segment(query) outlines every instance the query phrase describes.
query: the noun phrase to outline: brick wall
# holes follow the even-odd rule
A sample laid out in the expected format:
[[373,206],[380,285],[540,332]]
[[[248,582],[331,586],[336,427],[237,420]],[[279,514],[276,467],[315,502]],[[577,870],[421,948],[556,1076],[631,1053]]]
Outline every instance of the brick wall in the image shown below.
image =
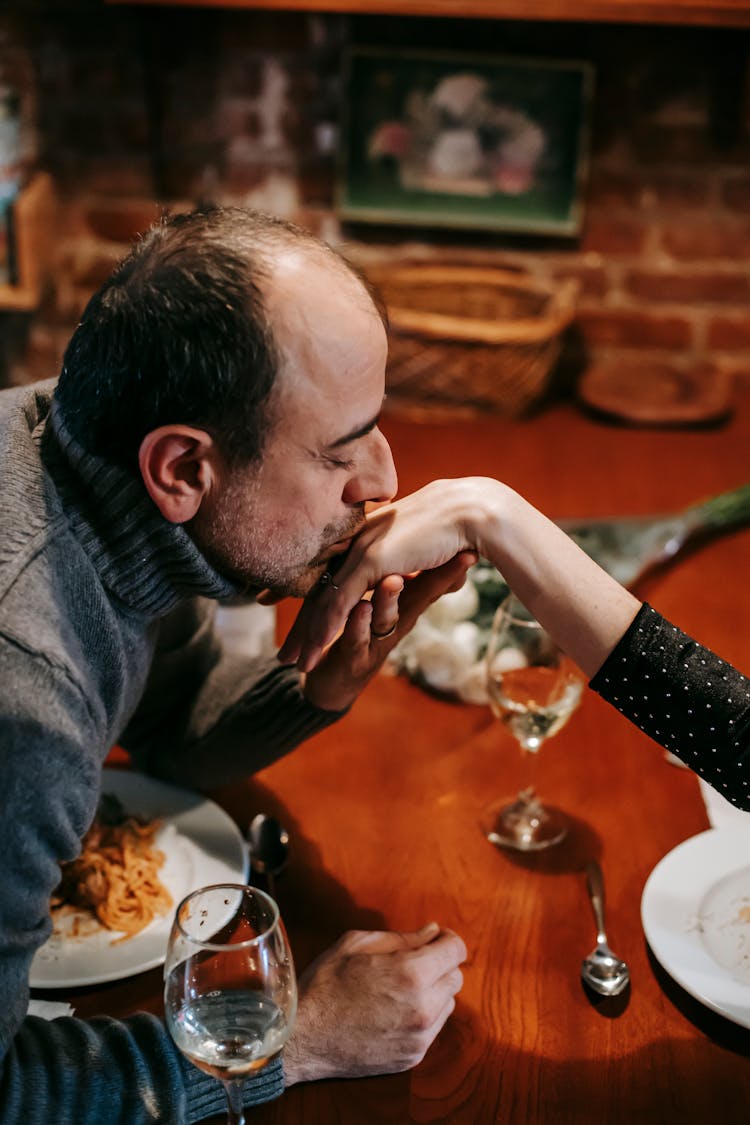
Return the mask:
[[[8,378],[17,381],[55,374],[65,342],[86,299],[138,231],[165,206],[187,206],[200,199],[256,204],[299,219],[333,241],[342,240],[365,260],[403,252],[424,256],[452,254],[520,266],[539,276],[576,277],[580,284],[578,316],[566,350],[568,371],[615,368],[644,381],[671,370],[750,377],[750,110],[744,71],[748,33],[704,29],[496,23],[208,10],[106,8],[94,0],[28,1],[14,5],[12,36],[29,51],[34,65],[39,162],[53,173],[62,199],[53,286],[43,308],[23,325],[23,345],[16,348]],[[514,238],[492,233],[446,234],[359,226],[342,229],[332,208],[341,49],[350,42],[591,59],[597,80],[584,232],[578,240]]]

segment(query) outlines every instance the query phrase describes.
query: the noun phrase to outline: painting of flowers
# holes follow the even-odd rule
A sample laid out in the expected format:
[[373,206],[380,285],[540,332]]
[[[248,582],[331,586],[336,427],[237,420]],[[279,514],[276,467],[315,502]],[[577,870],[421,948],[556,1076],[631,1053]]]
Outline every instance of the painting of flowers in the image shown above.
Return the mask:
[[354,48],[346,55],[346,111],[342,134],[338,205],[342,218],[371,222],[483,228],[568,235],[579,233],[582,215],[581,197],[587,159],[588,115],[593,79],[591,67],[584,62],[408,52],[394,53],[372,48]]

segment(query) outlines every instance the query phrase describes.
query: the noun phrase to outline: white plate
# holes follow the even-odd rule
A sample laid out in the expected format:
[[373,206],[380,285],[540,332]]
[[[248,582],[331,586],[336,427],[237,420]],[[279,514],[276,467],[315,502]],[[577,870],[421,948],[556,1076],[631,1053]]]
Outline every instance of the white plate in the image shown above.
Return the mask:
[[[172,896],[175,907],[186,894],[201,886],[224,882],[246,883],[247,873],[246,851],[241,832],[228,815],[213,802],[196,793],[169,785],[133,771],[103,769],[102,792],[114,794],[128,812],[149,818],[160,817],[164,823],[154,842],[166,855],[160,877]],[[171,909],[166,917],[156,919],[140,933],[117,944],[112,944],[115,934],[102,928],[85,937],[70,938],[54,934],[37,952],[31,964],[30,985],[34,988],[69,988],[117,980],[163,964],[173,913]]]
[[750,828],[742,825],[709,830],[687,840],[668,853],[655,867],[645,884],[641,904],[642,923],[647,940],[656,958],[673,978],[690,994],[708,1007],[742,1026],[750,1028]]

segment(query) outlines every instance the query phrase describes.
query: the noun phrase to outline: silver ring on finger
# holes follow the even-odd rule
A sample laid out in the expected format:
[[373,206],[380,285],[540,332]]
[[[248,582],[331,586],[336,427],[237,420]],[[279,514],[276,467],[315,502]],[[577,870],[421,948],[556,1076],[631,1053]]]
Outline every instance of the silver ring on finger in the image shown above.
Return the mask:
[[391,627],[386,632],[379,632],[371,628],[371,635],[374,639],[381,640],[391,637],[395,632],[398,625],[398,619],[396,619]]
[[341,588],[334,582],[333,577],[327,569],[321,576],[319,580],[319,586],[324,587],[328,586],[337,591]]

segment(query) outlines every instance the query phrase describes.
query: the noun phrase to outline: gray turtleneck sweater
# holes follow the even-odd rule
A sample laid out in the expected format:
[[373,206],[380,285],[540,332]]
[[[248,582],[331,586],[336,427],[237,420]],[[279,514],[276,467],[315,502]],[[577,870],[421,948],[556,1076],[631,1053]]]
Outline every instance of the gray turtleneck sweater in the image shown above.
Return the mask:
[[[32,1125],[53,1120],[61,1125],[139,1125],[146,1122],[192,1123],[223,1110],[224,1098],[220,1084],[189,1065],[174,1047],[162,1021],[143,1013],[124,1021],[59,1019],[50,1022],[27,1016],[29,967],[35,951],[51,933],[49,898],[59,879],[59,864],[75,857],[98,804],[101,766],[112,744],[119,741],[143,770],[185,786],[211,787],[261,768],[337,717],[305,702],[295,672],[270,662],[262,665],[223,656],[211,628],[214,602],[235,590],[203,558],[183,528],[163,520],[135,475],[86,453],[68,436],[52,402],[53,383],[0,392],[0,752],[2,764],[0,803],[0,1125]],[[281,1062],[275,1061],[248,1084],[249,1101],[277,1096],[284,1086]]]

